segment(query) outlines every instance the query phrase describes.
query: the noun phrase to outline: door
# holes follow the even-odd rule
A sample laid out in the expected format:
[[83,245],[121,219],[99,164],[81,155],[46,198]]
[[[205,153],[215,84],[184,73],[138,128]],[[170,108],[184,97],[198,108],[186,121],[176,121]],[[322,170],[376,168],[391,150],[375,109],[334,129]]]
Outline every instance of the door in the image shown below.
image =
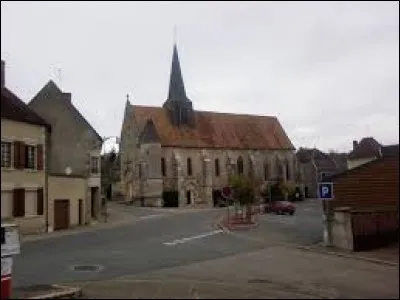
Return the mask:
[[186,193],[187,205],[190,205],[191,203],[191,191],[189,190],[188,189]]
[[83,225],[83,200],[81,199],[79,199],[78,214],[79,221],[79,225]]
[[54,202],[54,230],[68,229],[70,221],[69,219],[70,211],[70,207],[69,200],[67,199],[56,199]]

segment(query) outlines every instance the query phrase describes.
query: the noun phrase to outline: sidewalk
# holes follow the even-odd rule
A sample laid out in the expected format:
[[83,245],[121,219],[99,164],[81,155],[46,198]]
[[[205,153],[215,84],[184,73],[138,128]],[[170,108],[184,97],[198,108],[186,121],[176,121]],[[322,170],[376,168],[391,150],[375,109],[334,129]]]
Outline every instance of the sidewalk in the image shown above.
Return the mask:
[[99,219],[87,225],[78,226],[68,229],[60,231],[47,232],[33,235],[29,235],[21,236],[21,243],[25,242],[34,241],[57,237],[62,236],[66,236],[95,230],[109,228],[113,228],[125,224],[132,222],[136,222],[140,220],[141,216],[138,216],[130,212],[129,209],[124,209],[125,205],[114,202],[110,202],[108,206],[108,210],[107,223],[104,215],[100,215]]
[[256,218],[256,225],[243,225],[242,227],[228,226],[224,223],[224,216],[220,216],[214,226],[229,232],[231,234],[239,236],[246,239],[262,242],[267,245],[284,245],[293,246],[305,250],[314,251],[331,255],[349,257],[388,265],[399,266],[399,243],[394,244],[387,247],[365,251],[356,252],[325,246],[321,243],[312,244],[307,246],[305,245],[299,245],[295,243],[287,236],[270,228],[267,222],[264,222],[260,217]]
[[232,299],[277,298],[303,299],[318,298],[381,298],[399,299],[399,271],[397,267],[383,265],[320,253],[282,246],[273,246],[262,250],[178,267],[161,270],[141,275],[126,276],[113,280],[79,283],[78,287],[82,288],[83,297],[100,299],[111,298],[198,298],[228,298]]

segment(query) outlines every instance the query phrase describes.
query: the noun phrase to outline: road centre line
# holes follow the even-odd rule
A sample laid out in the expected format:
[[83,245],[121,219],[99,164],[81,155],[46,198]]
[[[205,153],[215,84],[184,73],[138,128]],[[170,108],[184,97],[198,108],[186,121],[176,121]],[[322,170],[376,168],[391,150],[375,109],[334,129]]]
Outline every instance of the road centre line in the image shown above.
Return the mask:
[[164,245],[171,246],[184,243],[192,240],[199,239],[213,235],[214,235],[225,232],[222,230],[215,230],[210,232],[209,232],[198,235],[193,236],[180,239],[175,239],[175,240],[171,242],[167,242],[163,243]]

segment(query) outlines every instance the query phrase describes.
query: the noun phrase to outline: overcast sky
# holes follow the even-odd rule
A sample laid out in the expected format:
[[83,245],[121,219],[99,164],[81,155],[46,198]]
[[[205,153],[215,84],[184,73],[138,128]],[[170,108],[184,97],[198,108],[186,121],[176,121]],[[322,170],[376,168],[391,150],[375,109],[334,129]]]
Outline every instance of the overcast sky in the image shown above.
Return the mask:
[[177,25],[177,43],[186,90],[196,109],[277,116],[295,146],[318,147],[322,149],[351,150],[352,140],[371,135],[383,144],[398,143],[399,138],[399,2],[391,2],[179,2],[14,2],[1,1],[1,56],[6,62],[6,86],[27,102],[52,78],[64,92],[72,92],[72,102],[102,136],[119,135],[127,93],[133,104],[161,106],[167,96],[173,41],[173,27]]

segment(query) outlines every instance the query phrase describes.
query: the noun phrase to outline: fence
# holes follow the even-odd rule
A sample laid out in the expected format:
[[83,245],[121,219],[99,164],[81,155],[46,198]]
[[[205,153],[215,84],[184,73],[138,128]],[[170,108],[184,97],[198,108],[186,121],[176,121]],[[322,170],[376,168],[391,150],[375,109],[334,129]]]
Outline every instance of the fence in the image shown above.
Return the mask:
[[394,211],[374,211],[369,212],[363,211],[351,211],[351,218],[352,226],[354,251],[367,250],[384,246],[399,240],[399,210]]

